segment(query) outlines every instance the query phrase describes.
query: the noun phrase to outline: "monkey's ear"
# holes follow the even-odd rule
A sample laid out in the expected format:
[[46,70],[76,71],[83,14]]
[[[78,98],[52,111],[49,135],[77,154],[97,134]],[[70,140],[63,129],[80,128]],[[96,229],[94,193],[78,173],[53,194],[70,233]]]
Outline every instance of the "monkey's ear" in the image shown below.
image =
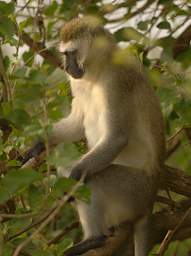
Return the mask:
[[32,158],[35,157],[36,157],[42,153],[45,149],[45,145],[44,142],[40,141],[36,143],[28,150],[28,151],[24,153],[23,159],[21,161],[22,165],[23,165]]

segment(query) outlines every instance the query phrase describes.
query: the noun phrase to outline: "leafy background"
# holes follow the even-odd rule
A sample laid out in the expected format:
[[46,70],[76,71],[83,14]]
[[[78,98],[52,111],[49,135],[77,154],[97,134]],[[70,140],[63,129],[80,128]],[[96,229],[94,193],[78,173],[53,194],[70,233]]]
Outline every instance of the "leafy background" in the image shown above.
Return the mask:
[[[17,255],[56,256],[64,255],[64,251],[74,243],[80,240],[82,232],[78,224],[76,213],[71,204],[63,202],[59,209],[64,192],[70,192],[75,186],[75,196],[88,202],[90,195],[89,189],[83,186],[76,188],[76,184],[67,178],[58,177],[55,170],[62,166],[66,166],[79,157],[86,150],[84,142],[72,145],[60,145],[52,152],[46,147],[45,161],[34,168],[22,168],[19,160],[24,152],[40,137],[46,140],[53,123],[68,114],[71,98],[68,82],[61,67],[61,61],[57,55],[57,47],[59,39],[59,27],[66,21],[76,16],[89,14],[98,16],[106,27],[111,31],[125,53],[128,45],[132,48],[134,52],[146,68],[151,84],[155,89],[160,99],[165,120],[168,151],[167,163],[184,170],[189,174],[191,170],[191,72],[191,50],[190,46],[191,32],[191,0],[172,1],[168,0],[127,1],[71,0],[53,1],[36,0],[19,1],[0,1],[0,88],[1,92],[0,113],[0,126],[1,130],[0,149],[0,229],[0,255],[7,256],[12,255],[16,256],[20,247],[21,253]],[[191,243],[188,239],[182,242],[177,241],[172,243],[164,255],[191,255]],[[51,216],[50,221],[43,226],[47,217]],[[180,198],[176,195],[172,195],[176,199]],[[58,213],[53,211],[59,208]],[[157,252],[156,246],[153,253]]]

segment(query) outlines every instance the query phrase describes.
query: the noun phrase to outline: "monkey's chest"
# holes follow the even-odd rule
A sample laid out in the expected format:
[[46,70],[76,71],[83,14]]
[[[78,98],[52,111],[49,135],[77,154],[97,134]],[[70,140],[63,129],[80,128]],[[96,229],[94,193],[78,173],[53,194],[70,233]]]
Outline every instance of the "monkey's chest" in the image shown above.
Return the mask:
[[86,97],[86,101],[83,102],[84,116],[84,126],[86,138],[88,143],[88,147],[91,148],[97,144],[101,138],[105,135],[106,125],[106,114],[104,100],[103,96],[100,91],[95,89],[89,95],[89,97]]

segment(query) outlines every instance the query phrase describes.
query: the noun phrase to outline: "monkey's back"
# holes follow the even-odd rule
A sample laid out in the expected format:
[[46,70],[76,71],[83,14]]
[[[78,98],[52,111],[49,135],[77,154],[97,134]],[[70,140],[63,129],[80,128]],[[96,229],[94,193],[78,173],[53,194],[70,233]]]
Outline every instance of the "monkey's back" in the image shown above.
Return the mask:
[[129,122],[128,122],[127,126],[129,137],[128,143],[127,147],[123,150],[115,162],[118,163],[122,162],[124,159],[124,165],[129,164],[133,167],[148,169],[157,169],[163,164],[165,156],[165,148],[164,125],[161,109],[160,105],[159,100],[153,88],[149,84],[144,72],[141,67],[130,66],[124,67],[125,66],[117,67],[115,65],[115,74],[116,80],[122,91],[126,100],[126,109],[123,113],[129,116],[128,117]]

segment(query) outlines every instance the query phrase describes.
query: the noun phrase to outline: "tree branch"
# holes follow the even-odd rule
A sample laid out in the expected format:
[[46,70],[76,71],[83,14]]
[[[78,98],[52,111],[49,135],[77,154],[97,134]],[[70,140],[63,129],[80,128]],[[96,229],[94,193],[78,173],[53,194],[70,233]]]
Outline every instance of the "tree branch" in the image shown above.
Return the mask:
[[58,67],[62,69],[63,69],[63,65],[61,60],[56,52],[50,49],[45,48],[43,43],[36,42],[26,33],[24,32],[20,34],[20,36],[21,40],[30,47],[30,49],[42,56],[43,58],[49,62],[49,64],[56,66],[54,67]]
[[164,178],[164,179],[162,182],[162,187],[163,189],[166,188],[178,194],[185,195],[183,196],[191,197],[191,176],[186,174],[182,171],[176,168],[165,165]]
[[[172,241],[179,240],[183,240],[191,236],[191,213],[187,208],[183,207],[182,209],[178,208],[173,211],[169,210],[159,212],[152,215],[150,226],[150,233],[148,241],[149,241],[149,248],[152,249],[154,245],[163,241],[164,238],[169,230],[176,230],[171,237]],[[102,247],[98,248],[95,248],[88,251],[89,246],[87,242],[87,252],[81,255],[86,256],[114,256],[122,255],[115,252],[119,252],[122,245],[124,243],[128,244],[129,249],[128,256],[133,256],[132,230],[129,228],[127,231],[127,224],[123,224],[115,233],[115,234],[107,239]],[[72,256],[76,255],[76,247],[74,250],[70,247],[69,254],[63,254],[67,256]],[[185,219],[185,213],[187,210],[186,217]],[[179,228],[177,231],[177,225]],[[96,242],[94,246],[96,247]],[[85,250],[85,245],[83,249]],[[181,226],[178,224],[181,223]],[[99,237],[98,240],[99,242]]]
[[153,0],[150,0],[146,1],[144,5],[135,11],[131,13],[129,13],[126,15],[125,16],[126,19],[129,19],[134,17],[139,14],[144,12],[148,7],[149,9],[149,6],[153,4]]

